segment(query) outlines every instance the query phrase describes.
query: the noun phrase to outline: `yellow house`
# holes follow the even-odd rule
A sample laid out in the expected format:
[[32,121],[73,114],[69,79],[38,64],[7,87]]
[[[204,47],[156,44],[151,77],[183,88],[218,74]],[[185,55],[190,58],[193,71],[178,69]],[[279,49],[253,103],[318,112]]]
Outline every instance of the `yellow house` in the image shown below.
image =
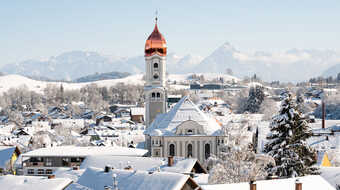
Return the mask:
[[16,174],[16,172],[14,166],[15,163],[20,154],[21,154],[19,149],[15,146],[0,146],[0,174],[3,173],[1,174],[7,173]]
[[331,163],[328,157],[328,154],[325,152],[319,152],[318,154],[317,165],[321,167],[331,167]]

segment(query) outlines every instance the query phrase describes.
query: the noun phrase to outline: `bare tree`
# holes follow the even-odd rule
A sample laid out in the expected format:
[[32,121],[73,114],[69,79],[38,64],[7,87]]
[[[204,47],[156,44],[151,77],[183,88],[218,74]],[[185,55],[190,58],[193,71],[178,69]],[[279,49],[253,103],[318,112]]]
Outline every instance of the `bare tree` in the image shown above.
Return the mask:
[[264,179],[267,175],[265,168],[268,164],[275,164],[274,160],[269,156],[260,154],[256,154],[253,150],[252,145],[249,140],[249,130],[248,132],[249,122],[245,120],[239,123],[235,123],[231,122],[224,128],[224,132],[228,139],[224,145],[222,146],[222,150],[219,156],[213,156],[208,159],[207,164],[210,169],[211,167],[209,178],[209,184],[224,183],[233,183],[248,182],[252,180],[257,180]]

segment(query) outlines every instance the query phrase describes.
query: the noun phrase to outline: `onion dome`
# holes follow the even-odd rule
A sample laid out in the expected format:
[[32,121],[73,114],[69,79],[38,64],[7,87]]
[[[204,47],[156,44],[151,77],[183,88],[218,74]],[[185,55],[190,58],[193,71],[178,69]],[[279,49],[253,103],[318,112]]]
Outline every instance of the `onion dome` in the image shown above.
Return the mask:
[[163,36],[159,31],[157,25],[157,17],[156,19],[156,23],[153,31],[149,37],[148,38],[145,45],[145,56],[150,56],[156,54],[160,55],[161,56],[166,56],[167,50],[165,38]]

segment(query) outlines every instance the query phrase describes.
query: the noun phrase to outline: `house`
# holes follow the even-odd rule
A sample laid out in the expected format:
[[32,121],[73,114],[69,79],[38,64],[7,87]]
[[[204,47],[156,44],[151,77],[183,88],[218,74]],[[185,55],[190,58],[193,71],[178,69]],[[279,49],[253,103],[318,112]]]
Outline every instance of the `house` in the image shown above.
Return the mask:
[[0,174],[9,173],[15,174],[16,172],[14,166],[15,163],[20,154],[21,154],[19,149],[15,146],[0,146]]
[[319,151],[317,157],[317,165],[320,167],[331,167],[331,163],[328,156],[327,152],[323,151]]
[[177,173],[163,172],[151,172],[135,170],[120,170],[116,169],[110,170],[106,170],[99,168],[90,168],[92,167],[86,169],[84,173],[80,177],[77,182],[77,184],[72,185],[69,189],[75,190],[76,189],[85,189],[84,187],[94,190],[102,190],[106,187],[111,187],[111,189],[115,189],[115,188],[123,190],[149,190],[153,189],[162,190],[160,189],[169,190],[167,189],[176,190],[202,190],[199,186],[190,176]]
[[100,123],[105,122],[112,122],[112,117],[107,115],[99,115],[101,116],[97,116],[96,119],[96,125],[98,126]]
[[95,146],[91,147],[62,146],[58,147],[42,148],[38,149],[22,154],[22,166],[24,175],[49,175],[53,173],[56,169],[62,167],[66,167],[71,168],[80,166],[83,161],[87,156],[92,155],[101,155],[124,156],[133,156],[137,157],[144,156],[148,150],[131,148],[117,147],[99,147]]
[[129,167],[134,170],[155,171],[159,170],[160,171],[179,173],[186,174],[207,174],[207,171],[196,158],[186,158],[172,157],[164,158],[148,157],[118,156],[100,155],[97,156],[88,156],[83,162],[79,168],[84,169],[91,167],[100,168],[104,168],[105,166],[109,166],[115,169],[123,169]]
[[130,115],[130,107],[129,109],[127,108],[118,108],[114,113],[117,119],[118,118],[125,117],[129,117]]
[[67,188],[72,182],[72,180],[71,179],[63,178],[58,178],[48,177],[50,178],[45,177],[27,176],[26,176],[25,176],[3,175],[5,176],[0,176],[0,184],[1,190],[47,190],[45,189],[52,190],[63,190]]
[[[269,180],[256,181],[256,183],[251,184],[255,186],[255,188],[250,188],[250,183],[248,182],[228,184],[205,185],[201,186],[203,190],[247,190],[251,189],[264,190],[312,190],[322,190],[335,190],[335,188],[330,184],[322,177],[319,175],[310,175],[312,176],[307,176],[296,178],[281,179]],[[296,188],[297,184],[301,184],[302,185],[302,189]]]
[[145,108],[143,107],[132,107],[130,110],[130,116],[132,121],[138,123],[143,123],[144,121]]

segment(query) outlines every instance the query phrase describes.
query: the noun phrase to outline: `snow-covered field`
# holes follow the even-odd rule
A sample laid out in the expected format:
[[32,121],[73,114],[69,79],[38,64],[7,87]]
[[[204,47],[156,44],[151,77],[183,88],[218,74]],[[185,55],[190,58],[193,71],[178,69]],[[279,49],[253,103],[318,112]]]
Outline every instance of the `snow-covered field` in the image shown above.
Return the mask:
[[[45,88],[50,85],[54,85],[58,86],[63,85],[65,90],[72,90],[79,89],[87,85],[94,84],[98,85],[100,87],[110,87],[122,83],[132,85],[144,85],[143,74],[135,74],[137,75],[132,75],[124,78],[118,79],[103,80],[99,81],[83,83],[54,82],[48,82],[35,80],[19,75],[6,75],[0,77],[0,94],[7,91],[12,88],[20,88],[26,86],[30,90],[38,93],[42,93]],[[170,87],[174,89],[187,89],[190,87],[187,85],[182,85],[178,83],[187,83],[190,81],[190,77],[194,74],[185,74],[181,75],[177,74],[169,75],[168,80],[172,83],[176,80],[176,84],[171,84]],[[228,75],[224,74],[208,73],[203,73],[205,80],[211,80],[223,77],[225,81],[238,81],[239,79],[235,77]],[[201,75],[200,73],[195,75]]]
[[92,82],[84,83],[78,83],[56,82],[49,82],[33,80],[23,76],[17,75],[11,75],[1,76],[0,79],[0,93],[6,92],[7,91],[11,88],[19,88],[25,86],[29,89],[28,90],[34,91],[38,93],[42,93],[44,89],[45,88],[49,85],[56,85],[58,86],[63,85],[64,89],[66,90],[70,90],[79,89],[87,85],[91,84],[95,84],[101,87],[105,87],[103,86],[109,87],[115,85],[119,83],[138,85],[142,85],[145,83],[142,79],[143,75],[141,74],[137,74],[139,75],[132,75],[124,78],[118,79],[104,80]]

